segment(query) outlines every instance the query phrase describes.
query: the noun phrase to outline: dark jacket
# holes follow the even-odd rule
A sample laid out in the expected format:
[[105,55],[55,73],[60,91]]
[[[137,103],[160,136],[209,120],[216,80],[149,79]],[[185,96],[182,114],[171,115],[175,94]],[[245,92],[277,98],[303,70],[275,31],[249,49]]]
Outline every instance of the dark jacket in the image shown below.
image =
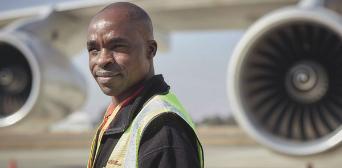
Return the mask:
[[[146,128],[142,136],[140,143],[138,160],[139,168],[195,168],[200,167],[200,163],[197,142],[197,136],[191,127],[180,117],[172,113],[167,113],[159,116],[150,123]],[[144,83],[143,90],[135,99],[131,101],[119,111],[116,117],[105,132],[99,148],[98,156],[95,162],[95,168],[101,168],[105,166],[114,148],[121,136],[128,127],[142,107],[144,103],[150,99],[153,96],[157,94],[167,94],[170,87],[165,82],[161,75],[156,75]]]

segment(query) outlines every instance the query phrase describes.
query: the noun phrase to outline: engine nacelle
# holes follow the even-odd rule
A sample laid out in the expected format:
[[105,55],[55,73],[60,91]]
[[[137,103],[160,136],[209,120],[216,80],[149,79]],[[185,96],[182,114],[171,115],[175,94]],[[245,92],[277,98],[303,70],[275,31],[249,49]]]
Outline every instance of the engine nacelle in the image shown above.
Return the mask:
[[288,7],[274,12],[262,18],[249,28],[236,47],[228,68],[228,93],[231,107],[234,115],[240,125],[254,138],[261,143],[272,149],[286,154],[301,155],[315,154],[329,149],[338,146],[342,139],[342,34],[341,17],[336,13],[322,7],[305,8],[297,7]]
[[[38,37],[33,33],[25,29],[25,25],[36,24],[35,22],[29,22],[15,27],[5,28],[0,34],[0,53],[1,57],[0,68],[0,127],[7,127],[1,129],[12,130],[23,130],[37,131],[46,130],[52,122],[62,118],[82,105],[85,98],[85,91],[84,80],[78,71],[73,66],[70,60],[58,50],[51,46],[50,42]],[[30,128],[26,128],[29,124]]]

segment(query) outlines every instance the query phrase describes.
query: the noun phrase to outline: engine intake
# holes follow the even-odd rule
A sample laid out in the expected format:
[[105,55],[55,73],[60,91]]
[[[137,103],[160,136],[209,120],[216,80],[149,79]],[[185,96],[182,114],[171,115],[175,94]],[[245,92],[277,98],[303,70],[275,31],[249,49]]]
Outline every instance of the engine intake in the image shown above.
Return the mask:
[[6,57],[6,59],[0,63],[0,103],[1,101],[0,108],[0,118],[2,119],[10,116],[16,113],[19,109],[23,107],[29,96],[31,92],[32,80],[32,72],[29,64],[24,55],[17,49],[9,44],[5,43],[0,43],[0,54],[4,57]]
[[10,131],[24,131],[28,129],[39,132],[48,129],[52,122],[62,118],[78,108],[83,104],[85,97],[85,89],[83,77],[79,73],[76,68],[72,65],[70,60],[54,48],[47,43],[31,34],[17,30],[11,31],[0,33],[0,55],[2,55],[2,60],[0,64],[0,128]]
[[342,28],[339,22],[340,16],[324,8],[304,9],[293,7],[277,11],[263,18],[249,29],[236,47],[229,67],[228,90],[233,111],[239,123],[254,137],[260,142],[275,150],[289,154],[302,155],[312,154],[324,151],[340,143],[342,139],[342,65]]

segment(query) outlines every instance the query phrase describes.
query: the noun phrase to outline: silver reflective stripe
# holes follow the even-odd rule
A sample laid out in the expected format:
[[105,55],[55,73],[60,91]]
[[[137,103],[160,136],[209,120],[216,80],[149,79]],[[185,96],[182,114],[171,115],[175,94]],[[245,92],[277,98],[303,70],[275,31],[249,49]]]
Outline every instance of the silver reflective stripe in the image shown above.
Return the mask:
[[[138,167],[138,152],[140,140],[143,130],[149,123],[151,121],[159,115],[167,112],[174,113],[181,117],[184,121],[188,122],[185,115],[177,109],[166,101],[165,101],[159,96],[155,96],[152,100],[147,103],[145,107],[141,110],[134,120],[132,124],[131,131],[131,135],[127,153],[124,163],[124,167],[127,168],[131,168]],[[144,120],[148,115],[152,115],[153,118],[146,123]]]

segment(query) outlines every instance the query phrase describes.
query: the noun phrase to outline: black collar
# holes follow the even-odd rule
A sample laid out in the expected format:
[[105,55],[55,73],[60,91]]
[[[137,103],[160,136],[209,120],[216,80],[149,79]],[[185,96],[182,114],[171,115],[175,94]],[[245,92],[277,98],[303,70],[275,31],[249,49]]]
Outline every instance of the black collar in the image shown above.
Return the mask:
[[155,75],[150,79],[144,82],[143,85],[143,89],[139,95],[133,100],[131,101],[118,112],[116,117],[115,118],[110,124],[108,128],[105,132],[104,135],[106,135],[122,133],[126,130],[135,117],[141,109],[144,103],[149,100],[152,96],[159,94],[167,94],[170,88],[169,85],[166,84],[162,75]]

